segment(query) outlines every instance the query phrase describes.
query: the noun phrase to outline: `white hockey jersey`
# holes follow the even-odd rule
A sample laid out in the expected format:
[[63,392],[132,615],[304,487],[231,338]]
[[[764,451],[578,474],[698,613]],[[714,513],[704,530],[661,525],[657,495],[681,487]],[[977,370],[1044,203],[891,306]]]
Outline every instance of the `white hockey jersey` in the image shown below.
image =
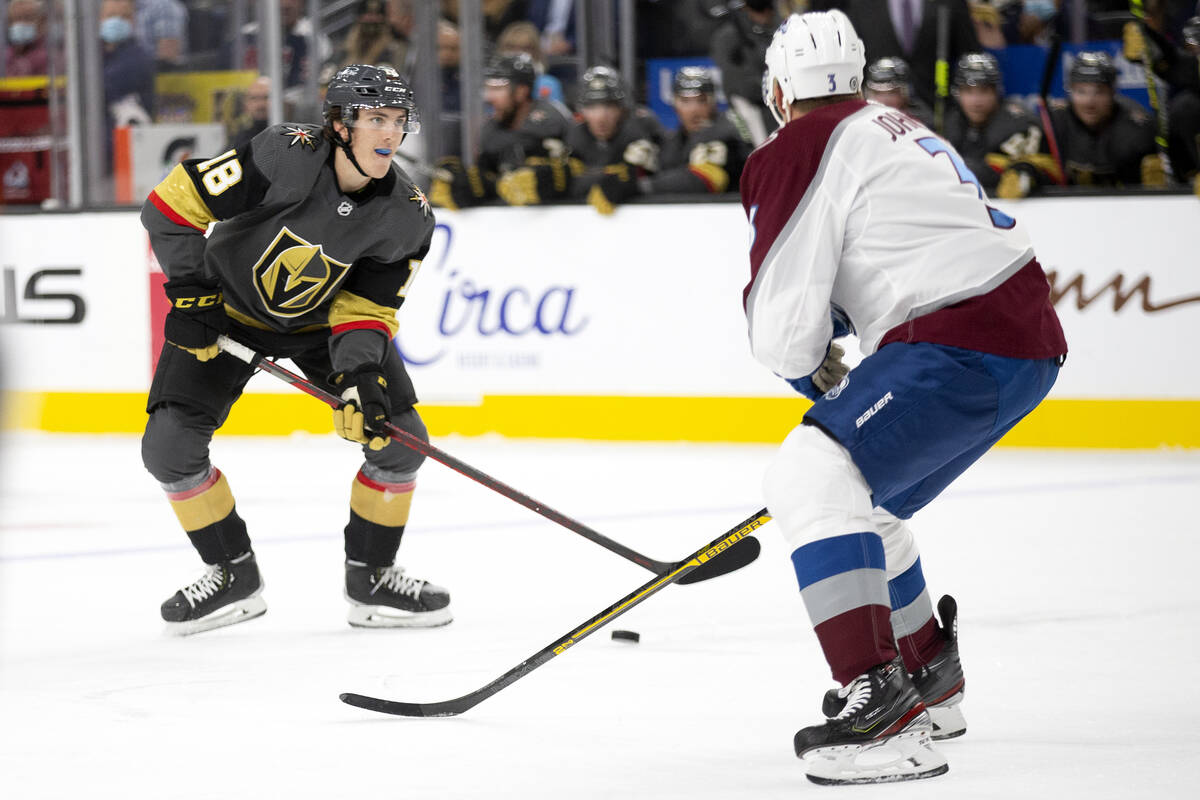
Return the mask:
[[964,300],[993,291],[1034,259],[1030,239],[1015,220],[987,204],[987,197],[956,151],[917,120],[879,104],[850,101],[818,108],[777,131],[752,154],[742,175],[741,192],[751,229],[751,279],[743,294],[752,352],[758,360],[787,380],[811,374],[823,361],[833,330],[830,312],[846,315],[859,337],[864,356],[875,352],[885,334],[902,324]]

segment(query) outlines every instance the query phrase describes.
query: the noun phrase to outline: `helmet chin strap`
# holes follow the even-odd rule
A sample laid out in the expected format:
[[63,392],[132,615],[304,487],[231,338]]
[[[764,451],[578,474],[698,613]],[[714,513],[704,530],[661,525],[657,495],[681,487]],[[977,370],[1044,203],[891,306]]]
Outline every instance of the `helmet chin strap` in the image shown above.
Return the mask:
[[374,179],[362,169],[351,149],[350,142],[352,135],[351,129],[349,125],[345,126],[346,134],[345,140],[340,135],[335,137],[335,143],[343,152],[347,158],[357,171],[364,177],[372,180]]

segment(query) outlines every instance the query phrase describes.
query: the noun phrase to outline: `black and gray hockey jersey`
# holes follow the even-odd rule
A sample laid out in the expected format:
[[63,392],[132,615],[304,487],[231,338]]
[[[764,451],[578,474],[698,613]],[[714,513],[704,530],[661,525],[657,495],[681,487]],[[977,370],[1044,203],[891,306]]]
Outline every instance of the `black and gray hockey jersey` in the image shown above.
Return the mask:
[[554,104],[545,100],[537,100],[521,124],[513,129],[504,128],[491,118],[482,127],[480,152],[477,164],[482,171],[498,175],[523,166],[537,165],[543,160],[560,160],[565,162],[566,154],[565,142],[571,122]]
[[631,182],[657,172],[659,167],[659,155],[663,137],[662,125],[648,109],[638,108],[626,114],[612,139],[605,141],[599,141],[582,121],[576,123],[569,132],[567,142],[573,176],[571,194],[578,197],[585,197],[592,186],[606,174],[606,168],[623,167]]
[[[247,145],[205,160],[195,159],[178,164],[151,193],[140,214],[156,256],[168,278],[194,277],[220,283],[229,317],[245,325],[286,334],[328,328],[335,337],[358,330],[375,330],[390,340],[397,331],[396,314],[429,247],[436,221],[425,195],[394,163],[385,178],[371,181],[360,193],[346,193],[339,188],[333,165],[333,148],[316,125],[281,125],[267,128]],[[204,234],[212,222],[217,222],[207,239]]]
[[1039,121],[1019,104],[1002,102],[982,126],[973,126],[959,107],[955,104],[947,109],[944,125],[944,138],[954,146],[984,188],[990,193],[996,189],[1001,173],[1012,164],[1023,163],[1031,165],[1041,185],[1058,177],[1058,169],[1051,155],[1047,138]]
[[651,191],[657,193],[687,193],[704,192],[717,193],[736,190],[743,166],[753,147],[749,131],[744,122],[733,111],[715,115],[710,126],[689,134],[682,126],[664,139],[660,154],[659,170],[650,180]]
[[1137,185],[1141,184],[1141,163],[1143,158],[1156,152],[1154,122],[1141,106],[1117,95],[1112,118],[1102,129],[1093,131],[1088,129],[1069,106],[1056,104],[1051,113],[1051,121],[1068,180],[1071,184],[1108,186]]

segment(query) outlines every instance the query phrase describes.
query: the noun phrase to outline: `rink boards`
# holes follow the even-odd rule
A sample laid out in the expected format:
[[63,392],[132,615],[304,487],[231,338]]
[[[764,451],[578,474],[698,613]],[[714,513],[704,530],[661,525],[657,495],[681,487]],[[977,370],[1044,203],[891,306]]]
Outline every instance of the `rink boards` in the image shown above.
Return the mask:
[[[746,281],[748,228],[738,203],[627,206],[605,219],[586,206],[439,212],[434,242],[403,307],[396,345],[408,361],[430,432],[629,440],[778,441],[799,420],[809,403],[751,360],[740,299]],[[1200,336],[1200,259],[1187,243],[1200,225],[1200,203],[1192,196],[1031,200],[1000,205],[1030,231],[1067,333],[1071,354],[1051,397],[1003,441],[1007,445],[1057,447],[1200,447],[1200,360],[1191,349]],[[56,431],[137,432],[144,424],[156,323],[162,314],[161,281],[135,211],[0,216],[0,267],[3,271],[3,368],[7,427]],[[226,425],[227,432],[276,434],[330,430],[326,407],[267,376],[258,376]]]

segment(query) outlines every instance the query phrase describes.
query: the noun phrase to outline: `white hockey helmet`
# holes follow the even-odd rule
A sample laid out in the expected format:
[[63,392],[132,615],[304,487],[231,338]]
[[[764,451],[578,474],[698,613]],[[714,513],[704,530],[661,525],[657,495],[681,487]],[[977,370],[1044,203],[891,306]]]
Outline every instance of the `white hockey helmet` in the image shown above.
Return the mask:
[[793,14],[779,26],[766,52],[766,72],[763,85],[764,101],[780,125],[787,121],[782,108],[777,106],[774,97],[774,85],[781,88],[784,108],[798,100],[858,92],[861,85],[865,60],[864,46],[848,17],[842,11],[836,10]]

